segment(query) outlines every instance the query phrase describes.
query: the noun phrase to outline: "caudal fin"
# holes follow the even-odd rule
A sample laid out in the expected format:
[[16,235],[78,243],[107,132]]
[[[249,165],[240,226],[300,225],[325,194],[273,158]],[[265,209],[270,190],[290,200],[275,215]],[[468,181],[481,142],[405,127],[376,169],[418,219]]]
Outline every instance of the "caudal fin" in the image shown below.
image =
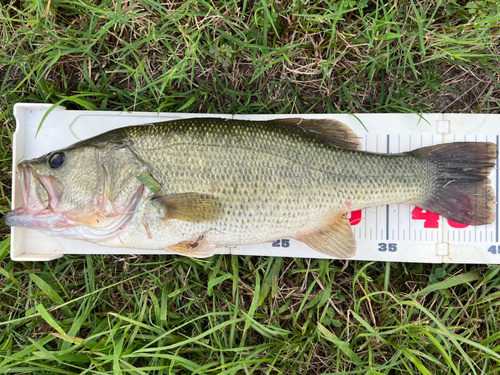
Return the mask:
[[467,225],[478,225],[491,224],[495,219],[495,196],[488,177],[491,171],[495,166],[495,161],[497,157],[497,148],[495,144],[484,142],[456,142],[417,149],[410,153],[415,156],[429,162],[432,166],[434,176],[429,195],[424,201],[415,203],[422,208],[439,214],[454,221]]

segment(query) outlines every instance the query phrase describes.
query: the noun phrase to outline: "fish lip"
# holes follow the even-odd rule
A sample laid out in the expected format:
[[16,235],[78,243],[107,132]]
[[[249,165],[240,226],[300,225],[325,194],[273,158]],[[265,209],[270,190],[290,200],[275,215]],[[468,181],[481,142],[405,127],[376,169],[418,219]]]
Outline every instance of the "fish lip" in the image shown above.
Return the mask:
[[[24,206],[30,213],[35,211],[40,212],[50,208],[55,211],[63,192],[57,180],[53,176],[47,175],[40,175],[35,171],[29,162],[24,161],[19,164],[19,168],[22,182],[21,186],[24,200]],[[30,205],[31,177],[34,177],[43,187],[46,191],[49,198],[49,203],[41,210],[33,210],[33,204]],[[38,204],[43,202],[34,202]]]
[[25,206],[21,207],[11,211],[6,214],[4,220],[5,224],[12,227],[22,227],[32,229],[58,231],[63,230],[68,225],[68,221],[64,215],[58,214],[51,209],[47,209],[34,212],[28,211]]
[[[56,213],[54,209],[57,205],[62,194],[62,191],[52,176],[39,176],[28,161],[22,161],[18,166],[21,182],[21,188],[24,202],[23,205],[7,213],[4,219],[5,224],[9,226],[18,226],[36,229],[42,229],[49,225],[53,229],[66,222],[66,218],[60,213]],[[37,198],[35,193],[30,196],[33,178],[37,180],[46,191],[50,201],[46,205]]]
[[25,161],[24,161],[19,164],[18,169],[21,173],[20,172],[21,183],[21,187],[23,196],[24,204],[21,208],[30,206],[29,205],[29,195],[31,188],[31,165]]

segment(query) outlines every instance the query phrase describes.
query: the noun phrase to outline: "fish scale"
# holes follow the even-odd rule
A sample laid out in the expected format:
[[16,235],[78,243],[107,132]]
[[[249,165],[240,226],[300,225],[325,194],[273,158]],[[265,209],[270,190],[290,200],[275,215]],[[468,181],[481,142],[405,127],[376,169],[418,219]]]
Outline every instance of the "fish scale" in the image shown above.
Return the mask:
[[[7,214],[7,224],[31,227],[54,235],[87,240],[104,246],[170,250],[185,255],[204,257],[212,255],[216,247],[263,243],[283,238],[294,238],[327,255],[346,258],[355,255],[356,243],[345,212],[382,204],[410,203],[468,225],[481,225],[494,221],[493,197],[487,176],[494,164],[496,145],[489,143],[457,143],[432,146],[401,154],[386,155],[359,151],[352,132],[345,125],[333,120],[304,120],[246,121],[198,118],[117,129],[21,164],[23,177],[38,193],[34,194],[25,186],[26,205]],[[148,176],[160,189],[154,189],[138,176]],[[49,161],[56,155],[59,163],[52,167]]]
[[[158,237],[167,243],[187,239],[174,234],[207,233],[207,240],[220,246],[258,243],[295,235],[297,231],[306,232],[319,228],[328,219],[344,212],[382,203],[407,201],[420,196],[425,190],[418,169],[425,169],[425,164],[410,155],[384,156],[334,147],[323,137],[286,124],[201,119],[169,122],[153,126],[146,131],[141,127],[124,128],[124,136],[134,140],[134,148],[141,159],[148,160],[152,175],[163,187],[167,194],[194,192],[210,194],[221,200],[226,215],[214,223],[207,224],[183,222],[169,223],[176,229],[165,231],[162,225],[152,225],[151,249],[156,247]],[[156,222],[147,215],[159,215],[155,209],[135,217],[134,222]],[[145,230],[139,224],[132,242]]]

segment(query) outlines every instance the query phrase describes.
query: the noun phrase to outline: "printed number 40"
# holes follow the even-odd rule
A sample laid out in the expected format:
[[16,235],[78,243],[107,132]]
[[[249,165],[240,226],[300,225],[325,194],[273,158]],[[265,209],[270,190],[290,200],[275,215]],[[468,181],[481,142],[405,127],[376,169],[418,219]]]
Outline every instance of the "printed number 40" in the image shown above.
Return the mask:
[[[439,221],[440,215],[432,212],[424,210],[418,207],[414,207],[412,211],[412,220],[424,220],[424,228],[439,228]],[[461,229],[469,226],[448,219],[448,223],[452,228]]]
[[500,245],[498,248],[498,252],[497,250],[497,246],[493,245],[487,250],[492,254],[500,254]]

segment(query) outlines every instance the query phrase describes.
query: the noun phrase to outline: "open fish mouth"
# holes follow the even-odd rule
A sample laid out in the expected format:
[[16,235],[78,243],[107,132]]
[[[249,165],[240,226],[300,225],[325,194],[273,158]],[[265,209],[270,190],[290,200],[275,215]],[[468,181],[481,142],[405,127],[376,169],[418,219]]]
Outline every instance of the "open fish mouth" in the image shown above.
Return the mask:
[[33,169],[29,162],[21,162],[18,167],[20,175],[22,192],[24,205],[8,213],[5,217],[5,223],[10,226],[19,226],[41,230],[55,230],[68,226],[68,221],[63,214],[56,212],[56,209],[63,192],[57,180],[53,176],[38,175]]
[[128,226],[140,204],[143,192],[142,185],[131,198],[129,203],[124,207],[117,207],[103,196],[97,197],[92,201],[84,209],[72,211],[65,211],[58,207],[63,191],[57,179],[52,176],[38,174],[28,162],[21,162],[18,168],[20,175],[24,205],[6,214],[5,221],[6,225],[39,230],[47,234],[70,238],[77,238],[86,240],[111,238],[118,235]]
[[23,197],[24,201],[24,208],[29,212],[37,212],[49,209],[55,211],[63,192],[58,182],[54,177],[45,175],[40,175],[35,172],[30,164],[26,162],[22,162],[19,167],[21,175]]

